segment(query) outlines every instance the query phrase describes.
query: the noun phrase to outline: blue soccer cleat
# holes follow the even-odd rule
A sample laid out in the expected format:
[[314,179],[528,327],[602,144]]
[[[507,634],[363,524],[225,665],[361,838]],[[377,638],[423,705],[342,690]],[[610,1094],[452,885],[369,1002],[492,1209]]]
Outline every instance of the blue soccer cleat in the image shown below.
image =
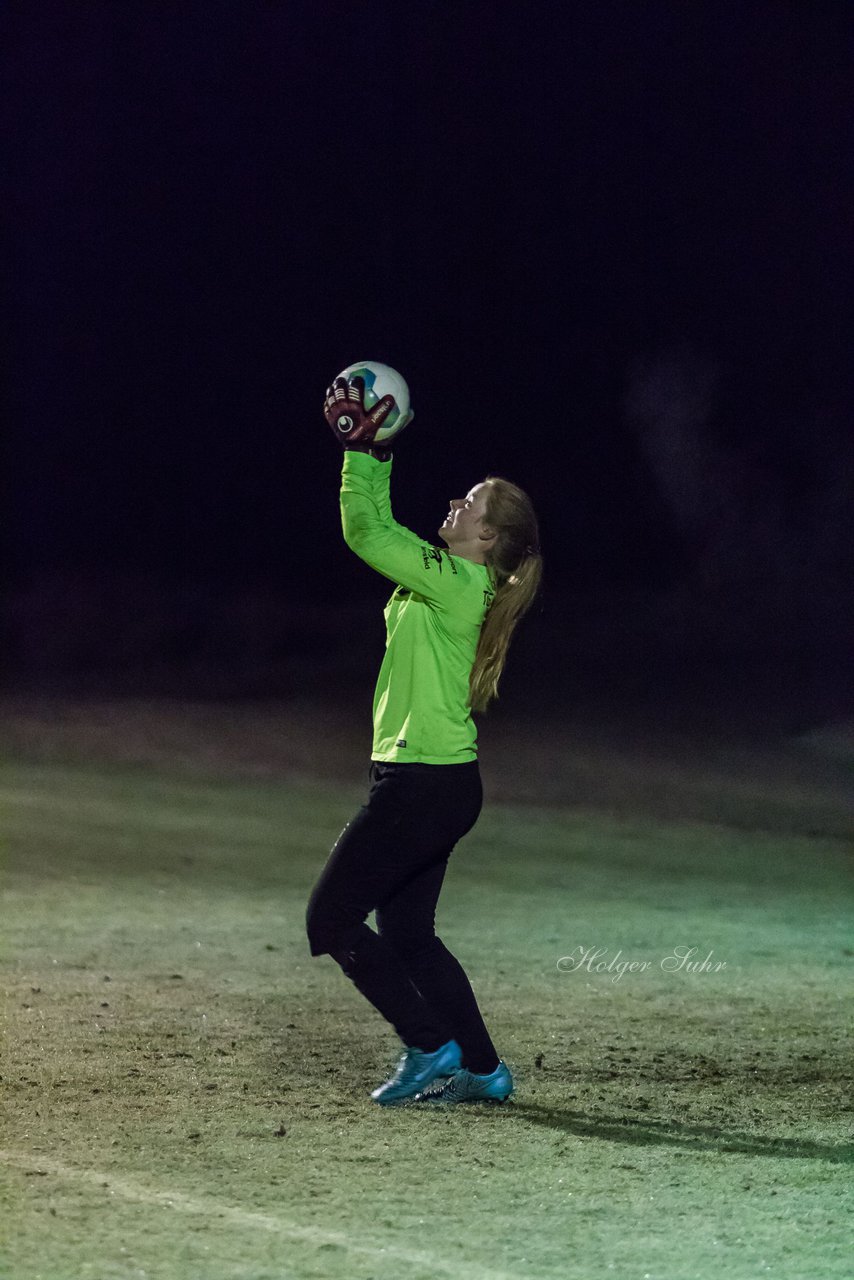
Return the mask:
[[512,1075],[504,1063],[500,1061],[498,1066],[491,1074],[476,1074],[462,1068],[456,1072],[444,1083],[437,1083],[431,1088],[425,1090],[416,1097],[417,1102],[446,1103],[480,1102],[503,1103],[510,1096],[514,1087]]
[[372,1091],[371,1098],[381,1105],[389,1105],[407,1101],[431,1084],[459,1069],[462,1055],[460,1046],[452,1039],[430,1054],[416,1047],[410,1047],[405,1050],[392,1077]]

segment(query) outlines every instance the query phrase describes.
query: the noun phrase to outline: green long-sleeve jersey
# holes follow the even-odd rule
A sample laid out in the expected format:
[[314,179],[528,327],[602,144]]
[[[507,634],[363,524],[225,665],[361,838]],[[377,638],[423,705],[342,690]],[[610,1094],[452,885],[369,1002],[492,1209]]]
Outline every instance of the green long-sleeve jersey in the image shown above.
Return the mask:
[[477,737],[469,702],[469,679],[483,620],[495,593],[489,569],[427,543],[393,520],[389,489],[392,464],[358,451],[345,451],[340,498],[343,533],[348,546],[369,565],[398,585],[384,611],[387,633],[386,650],[377,681],[373,706],[373,760],[390,762],[459,763],[477,759]]

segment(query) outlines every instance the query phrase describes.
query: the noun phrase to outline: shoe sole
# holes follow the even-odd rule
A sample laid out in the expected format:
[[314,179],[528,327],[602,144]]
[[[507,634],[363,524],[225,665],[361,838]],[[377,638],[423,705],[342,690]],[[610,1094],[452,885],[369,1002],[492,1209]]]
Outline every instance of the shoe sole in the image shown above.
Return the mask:
[[449,1106],[479,1104],[504,1105],[512,1095],[512,1091],[502,1097],[463,1098],[457,1100],[426,1096],[418,1093],[413,1100],[438,1105]]
[[[384,1096],[377,1097],[371,1092],[371,1099],[376,1105],[387,1106],[401,1105],[415,1100],[417,1092],[388,1098]],[[458,1064],[442,1069],[431,1079],[421,1086],[421,1091],[437,1083],[449,1080],[459,1068]]]
[[[372,1098],[374,1104],[386,1107],[397,1106],[402,1106],[413,1103],[419,1098],[419,1094],[410,1094],[389,1099],[379,1098]],[[437,1076],[434,1081],[441,1081],[447,1077]]]

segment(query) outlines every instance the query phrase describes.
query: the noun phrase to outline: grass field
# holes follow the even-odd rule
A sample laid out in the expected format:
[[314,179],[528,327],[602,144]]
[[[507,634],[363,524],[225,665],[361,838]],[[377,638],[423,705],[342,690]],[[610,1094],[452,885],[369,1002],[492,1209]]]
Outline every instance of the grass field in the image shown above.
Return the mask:
[[[517,1094],[505,1107],[379,1109],[367,1096],[397,1059],[398,1040],[327,957],[310,959],[304,933],[305,900],[334,839],[363,797],[366,775],[356,743],[342,737],[333,769],[296,747],[303,727],[278,711],[278,757],[265,752],[271,723],[248,713],[189,715],[148,708],[89,711],[67,705],[9,715],[2,759],[4,1043],[0,1275],[15,1280],[309,1280],[561,1277],[567,1280],[826,1280],[851,1276],[851,879],[839,776],[821,791],[808,767],[773,787],[758,755],[753,790],[744,770],[697,768],[681,789],[661,783],[662,763],[639,755],[596,783],[596,753],[565,743],[516,773],[515,803],[496,803],[501,779],[492,774],[482,820],[454,854],[438,910],[438,930],[468,970],[499,1051],[516,1075]],[[556,772],[586,759],[588,803],[557,804]],[[649,967],[623,972],[570,964],[586,948]],[[661,964],[681,946],[712,960],[702,973]],[[617,775],[627,779],[621,802],[595,803]],[[714,785],[726,822],[709,820],[704,806]],[[236,750],[235,723],[247,728]]]

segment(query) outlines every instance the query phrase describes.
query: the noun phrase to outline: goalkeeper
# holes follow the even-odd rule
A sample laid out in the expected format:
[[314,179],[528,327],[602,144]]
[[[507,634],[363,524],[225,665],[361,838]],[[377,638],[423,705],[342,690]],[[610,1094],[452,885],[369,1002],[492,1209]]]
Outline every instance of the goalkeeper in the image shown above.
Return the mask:
[[[514,1089],[512,1075],[495,1050],[464,969],[435,933],[435,909],[452,849],[476,822],[483,800],[472,711],[483,711],[495,694],[513,630],[535,596],[541,575],[537,521],[528,496],[508,481],[492,476],[473,486],[465,498],[454,500],[438,533],[446,550],[425,542],[393,520],[389,492],[391,455],[373,440],[393,401],[387,396],[369,413],[363,408],[363,381],[338,378],[327,393],[323,412],[344,451],[340,499],[344,539],[356,555],[397,585],[386,608],[387,645],[374,696],[370,797],[340,835],[312,892],[307,909],[307,931],[311,955],[330,954],[362,994],[396,1030],[405,1048],[393,1075],[370,1094],[377,1103],[504,1101]],[[375,910],[376,932],[365,922]]]

